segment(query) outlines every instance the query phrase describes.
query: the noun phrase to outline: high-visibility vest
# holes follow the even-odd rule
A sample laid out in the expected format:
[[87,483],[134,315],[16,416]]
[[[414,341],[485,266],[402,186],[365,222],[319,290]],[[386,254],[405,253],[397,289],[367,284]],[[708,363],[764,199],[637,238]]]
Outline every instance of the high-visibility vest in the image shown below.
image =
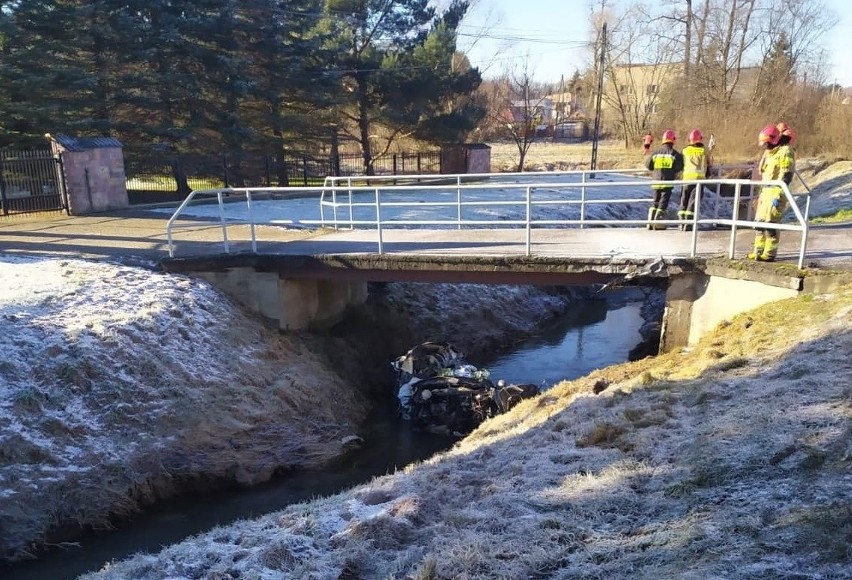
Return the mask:
[[706,152],[703,144],[690,144],[684,148],[682,152],[684,159],[683,179],[703,179],[707,177],[708,162]]
[[795,160],[794,151],[789,144],[777,146],[779,159],[778,160],[778,164],[782,172],[782,176],[787,173],[792,173],[795,169]]
[[780,146],[773,149],[764,151],[759,166],[760,175],[762,180],[766,181],[779,180],[783,179],[785,174],[794,170],[794,160],[790,148],[786,146]]

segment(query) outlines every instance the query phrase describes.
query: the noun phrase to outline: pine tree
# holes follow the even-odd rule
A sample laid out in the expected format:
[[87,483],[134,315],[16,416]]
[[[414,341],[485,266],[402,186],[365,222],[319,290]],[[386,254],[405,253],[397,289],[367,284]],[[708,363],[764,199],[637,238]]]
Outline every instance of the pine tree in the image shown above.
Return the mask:
[[107,135],[112,133],[110,115],[111,91],[117,77],[114,29],[111,22],[116,14],[93,3],[76,0],[53,1],[39,0],[21,0],[3,5],[4,42],[0,62],[0,73],[4,94],[3,108],[5,139],[14,138],[34,142],[47,132],[86,132]]
[[398,138],[409,135],[437,141],[448,140],[472,128],[483,113],[470,96],[481,81],[478,70],[460,65],[455,53],[457,27],[468,7],[468,2],[455,0],[439,18],[427,0],[326,0],[329,28],[335,39],[342,84],[340,112],[361,148],[365,173],[373,174],[373,126],[383,126],[389,133],[384,146],[386,152]]

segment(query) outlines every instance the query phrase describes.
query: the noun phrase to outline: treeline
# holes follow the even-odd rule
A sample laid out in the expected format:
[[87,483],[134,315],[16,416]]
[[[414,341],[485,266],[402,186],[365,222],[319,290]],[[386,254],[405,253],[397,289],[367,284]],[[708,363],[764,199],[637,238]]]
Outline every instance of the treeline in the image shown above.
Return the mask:
[[[608,134],[622,139],[629,148],[637,146],[646,129],[658,135],[667,127],[675,128],[683,135],[694,126],[716,135],[720,147],[729,154],[755,154],[757,133],[768,123],[787,122],[798,132],[800,149],[810,153],[852,154],[846,134],[852,115],[844,90],[830,82],[830,57],[823,42],[824,35],[836,25],[838,19],[823,0],[661,0],[655,4],[639,0],[622,2],[602,0],[592,18],[598,35],[593,46],[595,69],[586,71],[580,80],[584,95],[594,98],[601,65],[603,70],[604,129]],[[585,102],[591,108],[592,98]]]
[[457,141],[473,128],[484,113],[473,96],[481,80],[479,72],[456,53],[457,28],[468,8],[468,1],[452,0],[440,14],[425,0],[19,0],[3,3],[0,12],[0,145],[43,145],[45,132],[111,136],[120,139],[130,151],[276,155],[288,150],[309,150],[352,141],[362,153],[365,170],[371,171],[373,158],[390,148],[403,135],[433,143]]

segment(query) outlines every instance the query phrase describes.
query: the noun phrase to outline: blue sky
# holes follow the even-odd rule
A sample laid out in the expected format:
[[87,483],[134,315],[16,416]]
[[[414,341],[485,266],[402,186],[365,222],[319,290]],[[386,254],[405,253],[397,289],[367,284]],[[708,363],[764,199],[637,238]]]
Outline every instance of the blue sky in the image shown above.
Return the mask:
[[[460,32],[459,46],[468,53],[473,64],[479,67],[486,78],[498,76],[508,66],[522,62],[527,54],[535,79],[557,83],[563,73],[567,81],[575,69],[584,70],[590,63],[590,55],[586,47],[590,39],[589,0],[479,0],[471,10]],[[838,24],[821,39],[832,60],[828,81],[852,87],[852,4],[847,0],[822,0],[839,18]],[[475,38],[484,33],[488,38]]]

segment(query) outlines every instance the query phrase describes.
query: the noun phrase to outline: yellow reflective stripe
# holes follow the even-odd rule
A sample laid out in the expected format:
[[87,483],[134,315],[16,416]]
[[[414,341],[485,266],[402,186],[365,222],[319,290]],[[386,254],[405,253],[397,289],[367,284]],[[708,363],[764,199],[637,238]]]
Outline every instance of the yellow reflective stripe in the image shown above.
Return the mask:
[[699,179],[704,177],[703,173],[695,172],[687,172],[685,171],[683,175],[683,179]]
[[663,154],[659,155],[655,155],[653,159],[654,169],[671,169],[674,164],[674,156],[669,154]]

